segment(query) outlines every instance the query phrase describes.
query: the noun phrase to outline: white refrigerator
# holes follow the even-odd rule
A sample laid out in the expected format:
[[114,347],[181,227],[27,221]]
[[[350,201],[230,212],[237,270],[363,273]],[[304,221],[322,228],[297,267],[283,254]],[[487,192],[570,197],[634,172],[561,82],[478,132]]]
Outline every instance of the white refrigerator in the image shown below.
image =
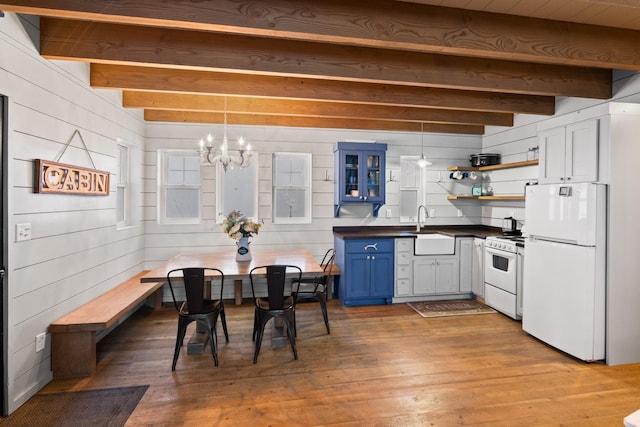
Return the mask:
[[528,186],[526,191],[525,214],[525,226],[527,233],[523,288],[523,329],[535,337],[575,357],[586,361],[601,360],[605,358],[605,305],[606,283],[606,234],[607,190],[605,185],[590,183],[552,184]]

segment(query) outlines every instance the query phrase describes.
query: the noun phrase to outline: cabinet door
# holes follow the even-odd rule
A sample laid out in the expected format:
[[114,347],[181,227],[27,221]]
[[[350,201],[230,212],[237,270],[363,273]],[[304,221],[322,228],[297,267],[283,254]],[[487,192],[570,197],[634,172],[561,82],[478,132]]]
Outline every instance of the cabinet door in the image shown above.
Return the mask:
[[370,283],[370,296],[375,297],[386,297],[391,298],[393,295],[393,253],[379,253],[370,256],[370,273],[369,277]]
[[356,151],[351,151],[341,150],[339,163],[341,172],[338,179],[340,183],[339,194],[339,199],[343,202],[359,201],[362,195],[360,191],[362,175],[361,159],[360,152]]
[[565,127],[543,131],[539,135],[539,183],[556,183],[564,181],[565,173]]
[[435,278],[436,276],[435,272],[436,266],[435,259],[431,258],[419,258],[414,260],[413,269],[413,291],[414,295],[434,294],[436,290]]
[[590,120],[566,126],[566,153],[565,168],[566,180],[570,182],[592,182],[598,180],[598,120]]
[[362,195],[364,196],[364,200],[370,202],[384,202],[385,184],[385,170],[384,166],[385,160],[384,152],[375,151],[373,152],[367,152],[363,153],[363,164],[366,163],[366,168],[362,168],[365,176],[362,177]]
[[484,297],[484,239],[475,238],[473,245],[472,268],[472,292],[477,296]]
[[[367,297],[370,295],[369,286],[369,273],[370,255],[362,253],[363,254],[347,254],[347,276],[345,279],[344,286],[346,286],[345,293],[345,297],[349,299],[363,297]],[[341,287],[343,284],[341,281]]]
[[445,293],[455,293],[459,291],[459,281],[458,268],[459,264],[457,259],[453,258],[446,258],[444,259],[437,259],[435,267],[435,278],[436,294]]

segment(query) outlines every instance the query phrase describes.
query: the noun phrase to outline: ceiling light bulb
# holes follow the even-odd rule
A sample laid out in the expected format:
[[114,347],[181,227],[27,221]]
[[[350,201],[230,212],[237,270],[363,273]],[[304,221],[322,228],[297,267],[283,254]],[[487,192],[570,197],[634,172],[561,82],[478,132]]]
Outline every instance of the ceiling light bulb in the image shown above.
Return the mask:
[[417,166],[421,168],[428,166],[433,164],[425,159],[424,154],[422,154],[420,158],[417,162]]

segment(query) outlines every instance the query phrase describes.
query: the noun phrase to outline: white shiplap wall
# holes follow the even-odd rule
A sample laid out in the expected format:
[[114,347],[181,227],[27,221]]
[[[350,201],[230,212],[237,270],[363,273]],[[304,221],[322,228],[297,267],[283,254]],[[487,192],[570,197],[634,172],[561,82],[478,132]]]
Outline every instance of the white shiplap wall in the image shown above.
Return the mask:
[[[0,93],[8,97],[8,142],[9,174],[8,181],[9,263],[5,289],[8,299],[8,312],[5,321],[8,344],[8,408],[12,411],[51,380],[50,359],[50,336],[47,336],[45,351],[35,353],[35,335],[46,331],[51,322],[138,272],[144,268],[144,231],[142,222],[140,187],[144,142],[144,124],[140,112],[122,110],[118,92],[94,91],[88,85],[88,65],[47,61],[40,58],[37,47],[27,34],[38,34],[38,20],[28,21],[8,13],[0,21]],[[112,172],[109,197],[37,194],[33,192],[33,158],[55,160],[76,129],[80,130],[96,168]],[[131,143],[134,203],[132,227],[116,231],[115,224],[116,141],[117,137]],[[88,154],[77,136],[61,158],[61,162],[92,168]],[[18,223],[31,223],[32,240],[16,243],[14,226]]]
[[[342,130],[270,127],[228,126],[229,138],[244,137],[258,157],[260,168],[259,213],[265,223],[258,236],[254,237],[251,244],[253,249],[277,248],[307,248],[319,260],[326,250],[333,245],[332,227],[358,225],[399,225],[399,203],[400,155],[420,156],[420,133],[373,132]],[[215,222],[215,168],[203,168],[203,223],[199,225],[159,225],[156,220],[157,150],[163,148],[179,148],[196,149],[198,140],[209,132],[219,136],[222,132],[222,126],[166,123],[148,123],[145,162],[145,192],[146,266],[150,268],[178,253],[187,251],[234,250],[234,242],[226,236]],[[394,182],[387,182],[387,204],[382,207],[378,218],[372,217],[370,204],[342,208],[340,218],[334,218],[334,158],[333,149],[336,142],[344,140],[375,141],[388,144],[387,159],[387,181],[393,173]],[[479,136],[431,135],[424,136],[425,153],[434,165],[429,167],[428,206],[436,211],[436,216],[427,220],[427,224],[466,224],[479,222],[480,210],[479,205],[469,204],[455,205],[445,198],[449,194],[468,191],[471,184],[451,181],[446,168],[452,165],[468,164],[469,155],[479,151],[481,140]],[[271,224],[271,156],[272,152],[312,152],[313,219],[311,224],[289,225]],[[457,207],[462,209],[463,217],[457,217]],[[390,219],[385,215],[390,210]]]
[[[502,155],[502,162],[506,163],[526,160],[528,148],[537,146],[537,128],[544,122],[593,106],[609,102],[609,101],[572,98],[559,98],[556,103],[556,114],[552,117],[525,115],[516,116],[514,126],[509,128],[499,127],[488,127],[483,138],[482,151],[486,153],[498,153]],[[488,175],[495,194],[523,194],[525,183],[538,179],[538,166],[532,166],[523,168],[502,170],[492,172]],[[501,227],[503,218],[513,214],[522,226],[524,219],[524,202],[504,201],[502,202],[483,202],[482,207],[482,224]],[[640,75],[626,71],[615,71],[614,76],[614,95],[612,99],[617,101],[636,103],[640,102]]]

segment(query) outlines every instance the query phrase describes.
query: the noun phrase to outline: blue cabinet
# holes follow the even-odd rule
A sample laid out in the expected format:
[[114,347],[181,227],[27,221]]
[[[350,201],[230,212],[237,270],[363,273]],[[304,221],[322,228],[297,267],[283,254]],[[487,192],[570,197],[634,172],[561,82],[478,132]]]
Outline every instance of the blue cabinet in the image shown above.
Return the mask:
[[387,148],[387,144],[338,142],[334,148],[336,177],[335,200],[335,216],[338,217],[340,213],[340,207],[345,204],[356,203],[371,203],[373,207],[373,216],[378,216],[379,209],[385,202],[385,156]]
[[392,302],[394,291],[393,281],[394,273],[394,239],[364,239],[346,240],[335,238],[334,245],[336,252],[335,262],[339,266],[341,273],[338,289],[338,297],[343,305],[348,306],[383,304],[388,304]]

